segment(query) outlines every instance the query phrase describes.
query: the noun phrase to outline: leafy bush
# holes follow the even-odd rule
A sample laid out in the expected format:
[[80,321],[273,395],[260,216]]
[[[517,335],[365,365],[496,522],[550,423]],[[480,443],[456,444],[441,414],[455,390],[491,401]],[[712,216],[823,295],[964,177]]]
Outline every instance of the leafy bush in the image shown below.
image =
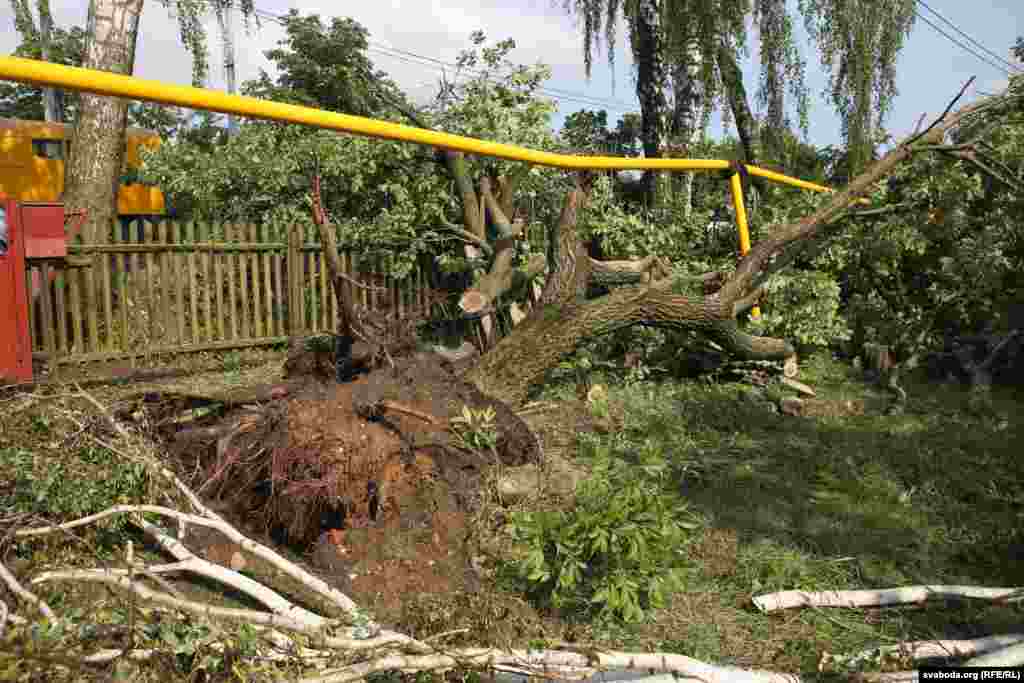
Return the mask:
[[569,510],[517,512],[511,516],[510,529],[515,540],[526,552],[505,568],[537,603],[572,612],[596,612],[601,617],[633,622],[642,619],[648,610],[662,606],[667,593],[679,586],[680,551],[687,533],[693,525],[685,523],[686,509],[663,491],[659,480],[666,472],[661,456],[653,455],[646,464],[634,465],[606,458],[596,463],[592,475],[578,486],[574,506]]
[[839,284],[834,277],[824,272],[812,270],[779,273],[765,284],[767,300],[759,319],[751,319],[747,328],[750,332],[769,336],[782,337],[792,341],[799,347],[827,347],[836,342],[848,340],[850,336],[848,324],[841,312]]
[[[11,487],[6,497],[10,509],[17,512],[39,515],[49,519],[65,521],[95,513],[118,504],[142,502],[145,497],[148,479],[144,463],[130,463],[105,449],[90,447],[66,454],[55,454],[47,458],[20,448],[0,448],[0,489]],[[114,527],[125,524],[124,518],[116,518],[110,523]]]

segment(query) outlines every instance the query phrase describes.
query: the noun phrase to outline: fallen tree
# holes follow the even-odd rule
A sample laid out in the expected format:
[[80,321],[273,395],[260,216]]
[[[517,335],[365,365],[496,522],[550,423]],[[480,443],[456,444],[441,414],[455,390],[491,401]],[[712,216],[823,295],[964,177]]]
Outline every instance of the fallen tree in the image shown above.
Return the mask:
[[[493,310],[499,298],[515,293],[516,284],[546,270],[540,301],[521,323],[461,376],[490,396],[512,405],[520,404],[549,369],[582,342],[627,326],[639,325],[698,332],[738,358],[754,360],[778,360],[793,357],[795,348],[788,340],[750,335],[742,330],[736,318],[760,302],[765,282],[805,252],[819,249],[841,219],[857,215],[852,206],[899,165],[920,152],[956,153],[956,158],[971,159],[964,151],[974,143],[944,144],[948,134],[961,127],[984,128],[1021,104],[1021,80],[1015,78],[1008,90],[951,112],[969,82],[934,123],[904,140],[842,190],[833,194],[816,212],[794,223],[772,227],[767,237],[754,245],[732,273],[705,274],[703,281],[720,280],[720,286],[703,295],[684,294],[694,283],[673,273],[667,262],[653,255],[638,261],[598,261],[590,257],[578,229],[578,214],[585,206],[592,176],[581,172],[565,199],[559,220],[549,228],[548,254],[542,263],[538,257],[522,268],[513,268],[513,243],[521,228],[509,219],[515,191],[515,177],[481,178],[474,185],[461,153],[448,151],[439,153],[456,186],[463,210],[463,227],[454,229],[471,236],[491,254],[490,268],[460,299],[463,314],[477,316]],[[617,285],[611,293],[595,299],[585,299],[589,286],[595,284]],[[487,243],[485,225],[490,220],[497,238]]]

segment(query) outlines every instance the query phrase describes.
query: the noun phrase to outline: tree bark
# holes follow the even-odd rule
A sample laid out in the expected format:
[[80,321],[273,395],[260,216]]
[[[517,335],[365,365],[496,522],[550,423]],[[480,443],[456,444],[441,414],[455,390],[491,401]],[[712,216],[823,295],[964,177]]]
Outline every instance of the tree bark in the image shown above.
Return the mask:
[[[743,151],[743,162],[750,165],[757,165],[759,148],[758,124],[751,111],[746,90],[743,81],[743,74],[737,63],[735,53],[724,43],[720,43],[718,50],[719,68],[729,101],[731,110]],[[761,178],[752,178],[754,185],[753,190],[763,190],[766,186]],[[756,205],[756,199],[751,199],[748,211],[753,213]]]
[[[635,38],[633,46],[638,72],[636,88],[641,110],[641,136],[645,158],[659,158],[663,156],[668,132],[668,123],[666,93],[668,78],[665,56],[665,43],[661,21],[661,0],[639,0],[634,23]],[[665,174],[648,171],[644,176],[646,200],[649,207],[658,207],[665,194]]]
[[[680,145],[680,152],[683,157],[692,156],[692,150],[700,135],[699,112],[704,103],[705,97],[699,76],[702,64],[702,55],[696,39],[691,39],[684,49],[682,59],[674,66],[673,75],[674,109],[672,123],[672,135]],[[678,185],[683,197],[684,216],[688,218],[691,214],[693,205],[693,188],[694,172],[682,173]]]
[[750,108],[741,70],[736,61],[735,55],[727,45],[721,44],[718,50],[719,67],[723,82],[729,99],[730,107],[744,154],[744,160],[747,164],[756,165],[758,157],[758,127]]
[[[94,241],[105,236],[117,212],[117,191],[124,161],[125,133],[127,118],[127,101],[82,92],[68,163],[68,184],[65,189],[65,204],[69,211],[87,211],[82,233],[85,241]],[[87,26],[88,38],[82,67],[127,75],[133,70],[139,20],[144,0],[91,0]]]

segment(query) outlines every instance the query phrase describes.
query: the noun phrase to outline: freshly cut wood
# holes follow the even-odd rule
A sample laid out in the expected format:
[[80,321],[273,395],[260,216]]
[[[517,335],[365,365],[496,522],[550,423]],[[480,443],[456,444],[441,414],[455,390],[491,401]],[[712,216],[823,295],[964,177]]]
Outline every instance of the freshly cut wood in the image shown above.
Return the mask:
[[755,597],[752,602],[764,613],[797,607],[864,607],[916,603],[939,599],[972,599],[1008,602],[1024,599],[1024,588],[993,588],[966,586],[921,585],[887,589],[814,592],[794,591],[784,591]]
[[783,385],[792,389],[803,395],[810,397],[815,397],[816,395],[815,391],[807,385],[794,379],[789,376],[783,376],[780,381]]

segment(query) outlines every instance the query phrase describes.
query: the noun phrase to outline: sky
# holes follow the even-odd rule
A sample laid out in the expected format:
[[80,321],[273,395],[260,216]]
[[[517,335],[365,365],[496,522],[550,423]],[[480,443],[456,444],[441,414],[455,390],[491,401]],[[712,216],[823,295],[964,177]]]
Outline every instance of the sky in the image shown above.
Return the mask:
[[[532,64],[540,61],[552,67],[552,77],[543,87],[557,91],[559,110],[553,125],[560,127],[565,116],[580,109],[607,109],[612,126],[623,112],[638,110],[628,44],[620,25],[614,80],[603,45],[595,55],[591,78],[586,77],[582,53],[582,35],[575,19],[564,11],[563,0],[381,0],[340,4],[335,0],[254,0],[257,9],[281,15],[294,7],[304,14],[318,13],[325,19],[339,14],[350,16],[369,29],[370,58],[416,100],[428,101],[436,92],[441,67],[387,51],[395,49],[450,63],[469,45],[469,33],[482,28],[492,41],[512,37],[518,45],[509,58],[516,63]],[[911,131],[922,114],[938,115],[971,76],[978,77],[963,102],[1006,85],[1006,72],[984,63],[919,19],[897,61],[897,95],[885,127],[897,137]],[[1020,0],[928,0],[926,5],[985,47],[1024,70],[1024,64],[1014,62],[1009,48],[1024,31],[1024,3]],[[162,3],[148,0],[142,14],[134,75],[186,85],[191,83],[191,59],[179,39],[175,17]],[[809,142],[821,146],[841,142],[839,119],[823,96],[828,77],[820,65],[817,51],[799,22],[797,39],[807,64],[807,82],[812,96]],[[246,30],[239,15],[233,19],[238,84],[258,75],[260,68],[275,73],[263,53],[284,36],[282,26],[265,21]],[[50,0],[55,21],[59,26],[84,25],[88,0]],[[223,90],[225,81],[216,24],[211,14],[205,23],[210,39],[211,73],[206,86]],[[19,43],[9,2],[0,2],[0,53],[9,54]],[[753,31],[749,56],[744,65],[745,82],[751,97],[756,90],[758,42]],[[918,12],[965,45],[973,46],[919,3]],[[708,132],[717,138],[724,131],[716,115]]]

